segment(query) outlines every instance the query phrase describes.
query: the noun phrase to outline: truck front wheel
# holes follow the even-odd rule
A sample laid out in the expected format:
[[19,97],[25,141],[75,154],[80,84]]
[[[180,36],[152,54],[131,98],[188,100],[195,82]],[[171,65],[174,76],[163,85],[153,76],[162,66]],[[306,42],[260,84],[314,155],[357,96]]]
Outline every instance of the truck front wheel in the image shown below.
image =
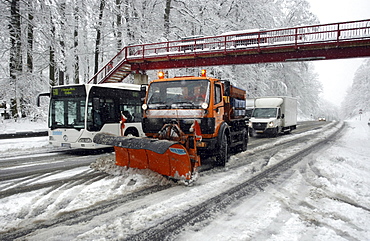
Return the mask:
[[220,139],[219,148],[217,151],[216,158],[216,165],[219,166],[225,166],[228,158],[228,146],[227,137],[225,133],[223,133]]
[[240,152],[241,150],[242,152],[247,150],[248,136],[248,131],[246,130],[244,130],[242,135],[243,143],[240,148]]

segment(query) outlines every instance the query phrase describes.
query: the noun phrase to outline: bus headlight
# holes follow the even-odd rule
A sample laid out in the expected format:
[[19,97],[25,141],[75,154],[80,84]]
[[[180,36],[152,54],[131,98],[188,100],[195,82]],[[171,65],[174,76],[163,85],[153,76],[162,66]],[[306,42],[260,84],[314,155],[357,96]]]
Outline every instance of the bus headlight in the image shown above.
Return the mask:
[[92,143],[92,139],[90,138],[80,138],[78,142],[88,143]]
[[143,104],[142,107],[143,110],[145,110],[149,107],[148,106],[147,104]]

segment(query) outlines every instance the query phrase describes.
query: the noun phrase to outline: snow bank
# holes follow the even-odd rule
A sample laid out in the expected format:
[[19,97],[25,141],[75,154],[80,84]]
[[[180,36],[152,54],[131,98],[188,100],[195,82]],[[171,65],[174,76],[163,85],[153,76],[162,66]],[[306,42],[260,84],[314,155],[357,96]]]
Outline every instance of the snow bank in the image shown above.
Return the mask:
[[35,131],[46,131],[48,130],[47,123],[43,121],[30,121],[27,119],[19,119],[16,121],[13,119],[9,119],[5,120],[0,120],[1,125],[0,126],[0,133],[4,133],[5,134],[18,132]]

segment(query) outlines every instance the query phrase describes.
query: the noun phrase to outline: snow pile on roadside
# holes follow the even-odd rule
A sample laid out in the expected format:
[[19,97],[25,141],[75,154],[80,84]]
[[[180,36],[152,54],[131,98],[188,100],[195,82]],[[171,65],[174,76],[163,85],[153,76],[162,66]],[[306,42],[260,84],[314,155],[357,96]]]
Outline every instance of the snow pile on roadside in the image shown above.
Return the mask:
[[44,136],[40,137],[23,138],[9,139],[0,139],[0,154],[5,154],[8,152],[12,152],[23,151],[41,148],[48,147],[49,145],[48,138],[47,136]]
[[28,119],[19,119],[16,121],[13,119],[8,119],[6,120],[1,120],[0,123],[0,134],[5,133],[5,134],[10,133],[20,132],[35,131],[47,131],[47,122],[41,121],[31,121]]

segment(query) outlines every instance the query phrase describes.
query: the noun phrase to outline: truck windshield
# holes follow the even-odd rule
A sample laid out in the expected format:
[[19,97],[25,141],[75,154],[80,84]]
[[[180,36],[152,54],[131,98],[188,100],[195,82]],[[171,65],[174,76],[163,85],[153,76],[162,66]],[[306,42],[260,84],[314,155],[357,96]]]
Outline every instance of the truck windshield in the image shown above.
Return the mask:
[[148,98],[147,103],[149,109],[189,109],[200,108],[202,103],[209,103],[209,89],[210,85],[208,80],[186,80],[180,79],[175,81],[171,81],[155,82],[150,85],[148,92]]
[[277,115],[277,108],[255,108],[253,112],[252,117],[261,118],[275,118]]

